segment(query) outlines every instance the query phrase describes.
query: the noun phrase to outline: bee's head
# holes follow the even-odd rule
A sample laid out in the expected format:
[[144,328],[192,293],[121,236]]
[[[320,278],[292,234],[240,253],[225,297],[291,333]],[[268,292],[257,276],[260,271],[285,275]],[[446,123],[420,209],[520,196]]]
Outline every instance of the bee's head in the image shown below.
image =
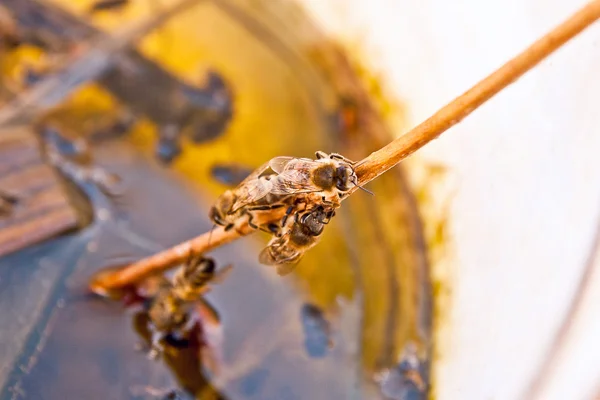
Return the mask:
[[307,235],[312,236],[319,236],[322,232],[324,228],[324,224],[327,222],[324,213],[320,208],[316,210],[305,214],[300,217],[300,223],[302,227],[302,231]]
[[220,212],[219,208],[215,207],[217,206],[212,206],[209,211],[209,217],[215,224],[220,225],[224,225],[225,223]]
[[215,261],[211,258],[202,258],[198,263],[197,269],[202,272],[206,274],[212,274],[215,272],[216,266]]
[[232,210],[235,200],[235,196],[231,190],[226,190],[222,195],[218,197],[214,205],[210,209],[209,213],[209,217],[215,224],[222,225],[227,225],[227,221],[225,221],[225,216]]
[[211,279],[215,272],[216,268],[214,260],[210,258],[198,257],[200,258],[194,259],[185,266],[185,270],[184,274],[185,280],[192,288],[198,288],[203,286]]
[[349,190],[356,185],[356,175],[352,167],[348,165],[341,165],[336,168],[335,180],[336,188],[341,191],[345,192]]

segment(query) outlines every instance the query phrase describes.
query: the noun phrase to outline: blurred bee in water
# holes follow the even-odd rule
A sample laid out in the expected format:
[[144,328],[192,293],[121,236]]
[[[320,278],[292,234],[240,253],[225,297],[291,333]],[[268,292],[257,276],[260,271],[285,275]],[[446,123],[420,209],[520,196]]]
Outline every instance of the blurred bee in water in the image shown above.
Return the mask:
[[45,149],[45,153],[50,163],[68,177],[77,182],[90,182],[96,185],[106,194],[112,197],[117,196],[120,190],[121,178],[117,175],[109,172],[102,168],[95,165],[88,144],[84,139],[80,137],[73,139],[68,138],[57,129],[48,125],[41,128],[41,135]]
[[322,309],[314,304],[304,303],[301,309],[301,321],[304,334],[304,343],[307,354],[311,357],[316,358],[321,358],[325,356],[334,344],[331,338],[332,334],[331,324],[326,318]]
[[242,165],[235,163],[217,163],[212,166],[210,172],[213,178],[221,184],[233,187],[238,185],[248,177],[252,173],[251,169]]
[[375,379],[380,385],[382,393],[387,399],[400,400],[423,400],[427,397],[425,390],[427,386],[422,374],[423,363],[418,358],[416,345],[409,343],[400,356],[397,365],[391,369],[387,369],[382,371],[375,376]]
[[158,291],[150,303],[148,311],[152,334],[152,342],[149,357],[154,358],[163,350],[161,342],[165,339],[185,339],[194,326],[200,323],[203,333],[211,334],[211,327],[216,324],[220,326],[218,312],[209,304],[200,297],[211,289],[208,283],[215,283],[223,279],[230,270],[231,266],[225,267],[217,272],[214,260],[191,254],[189,258],[185,264],[179,268],[171,280],[163,279],[159,286]]
[[289,274],[294,269],[294,265],[299,261],[306,251],[316,245],[325,226],[335,214],[335,210],[331,207],[319,205],[309,210],[301,213],[297,213],[291,218],[287,218],[283,227],[281,236],[272,238],[268,245],[263,249],[259,255],[259,262],[266,265],[277,265],[277,273],[281,275]]

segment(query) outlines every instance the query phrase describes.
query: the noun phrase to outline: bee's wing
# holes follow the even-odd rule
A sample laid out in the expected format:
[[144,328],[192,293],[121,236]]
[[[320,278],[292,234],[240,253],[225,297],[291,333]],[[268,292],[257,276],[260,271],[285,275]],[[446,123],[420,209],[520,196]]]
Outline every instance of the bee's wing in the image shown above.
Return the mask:
[[215,308],[208,301],[201,296],[195,303],[195,310],[199,315],[202,321],[216,325],[221,325],[221,318],[219,314]]
[[289,162],[295,159],[294,157],[280,156],[281,157],[276,157],[272,159],[268,162],[268,166],[275,172],[278,174],[282,173]]
[[243,181],[242,180],[238,186],[239,187],[246,185],[247,183],[255,180],[259,178],[259,177],[263,172],[269,168],[269,162],[266,162],[259,167],[250,173]]
[[278,275],[280,276],[284,276],[290,274],[295,269],[296,265],[295,261],[293,264],[287,263],[289,264],[283,264],[277,265],[276,270]]
[[273,251],[273,246],[269,245],[263,249],[259,255],[259,263],[266,265],[275,265],[277,273],[281,276],[289,274],[295,268],[295,264],[299,261],[303,254],[303,252],[288,248],[285,244],[279,250],[285,249],[288,251]]
[[280,195],[283,194],[290,194],[306,192],[313,192],[321,190],[320,188],[313,183],[310,175],[310,171],[305,169],[289,169],[271,179],[272,184],[271,193]]
[[244,184],[239,186],[236,190],[237,199],[233,205],[232,212],[234,212],[240,208],[256,201],[267,195],[271,190],[273,184],[272,180],[260,179],[255,179]]
[[224,281],[229,275],[233,269],[233,265],[229,264],[221,268],[216,272],[211,280],[211,284],[220,283]]
[[277,265],[278,261],[274,255],[272,254],[270,246],[266,246],[259,254],[258,259],[261,264],[268,265]]

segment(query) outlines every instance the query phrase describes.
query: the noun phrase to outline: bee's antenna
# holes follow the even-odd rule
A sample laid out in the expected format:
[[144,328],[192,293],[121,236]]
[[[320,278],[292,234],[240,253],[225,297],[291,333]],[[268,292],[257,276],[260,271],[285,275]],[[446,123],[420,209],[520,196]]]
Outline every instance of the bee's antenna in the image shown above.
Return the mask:
[[213,224],[211,229],[209,233],[208,244],[208,246],[210,246],[213,232],[217,225],[215,224]]
[[187,266],[188,265],[191,265],[193,262],[195,255],[192,248],[190,246],[188,257],[186,261]]
[[374,193],[365,188],[361,186],[358,186],[359,189],[364,191],[373,196],[374,196]]
[[359,189],[364,191],[368,193],[373,196],[374,196],[374,193],[363,187],[358,185],[357,179],[353,179],[353,182]]

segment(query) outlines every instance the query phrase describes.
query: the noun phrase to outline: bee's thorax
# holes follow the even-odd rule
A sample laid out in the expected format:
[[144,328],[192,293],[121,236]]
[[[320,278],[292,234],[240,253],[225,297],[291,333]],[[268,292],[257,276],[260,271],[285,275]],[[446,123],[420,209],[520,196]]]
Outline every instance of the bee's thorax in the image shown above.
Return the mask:
[[332,189],[334,185],[335,167],[331,164],[325,164],[317,168],[313,172],[312,179],[314,184],[322,189],[327,191]]

